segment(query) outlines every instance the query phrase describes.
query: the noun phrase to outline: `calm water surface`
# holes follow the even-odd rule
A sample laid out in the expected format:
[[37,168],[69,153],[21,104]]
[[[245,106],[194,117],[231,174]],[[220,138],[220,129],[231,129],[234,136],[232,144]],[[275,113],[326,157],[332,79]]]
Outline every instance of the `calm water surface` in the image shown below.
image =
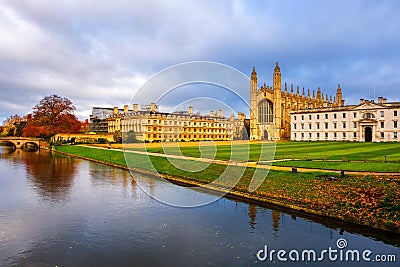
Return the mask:
[[[323,262],[307,262],[309,266],[399,266],[400,259],[399,236],[323,219],[241,202],[224,198],[209,205],[197,208],[176,208],[158,202],[145,194],[126,171],[78,159],[54,155],[44,152],[33,152],[13,151],[0,145],[0,265],[5,266],[304,266],[305,262],[282,262],[278,260],[260,262],[255,254],[266,245],[271,249],[297,250],[312,249],[319,251],[330,248],[337,249],[336,242],[339,238],[345,238],[348,245],[346,249],[371,250],[374,254],[395,255],[398,263],[358,262],[332,262],[327,259]],[[166,183],[149,179],[149,188],[158,191],[169,190]]]

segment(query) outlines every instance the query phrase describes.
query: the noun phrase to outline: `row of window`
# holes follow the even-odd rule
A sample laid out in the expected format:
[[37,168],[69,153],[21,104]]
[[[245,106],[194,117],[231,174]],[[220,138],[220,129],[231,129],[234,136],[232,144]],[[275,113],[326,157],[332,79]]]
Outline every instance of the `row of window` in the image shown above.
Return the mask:
[[215,139],[220,138],[218,139],[225,138],[229,138],[229,135],[170,135],[152,134],[147,134],[147,138],[161,139],[160,138],[165,139],[163,138],[169,139],[176,138],[174,139],[181,138],[192,138],[196,139],[199,138],[201,139],[206,138]]
[[[297,137],[301,137],[301,139],[304,139],[305,137],[305,133],[300,133],[302,134],[297,135],[297,133],[294,133],[294,139],[297,139]],[[350,137],[350,133],[348,137],[346,131],[340,134],[342,134],[342,138],[345,139],[345,138]],[[385,138],[385,132],[380,132],[380,136],[381,138]],[[393,133],[393,138],[396,139],[397,139],[398,135],[398,133],[396,132]],[[338,134],[337,133],[333,133],[333,138],[336,139],[338,138]],[[353,134],[353,138],[357,138],[357,132],[354,132]],[[312,139],[312,133],[309,133],[308,135],[308,139]],[[316,139],[319,139],[320,137],[320,133],[316,133]],[[324,136],[327,140],[328,136],[328,133],[324,133]]]
[[[197,132],[196,128],[175,128],[169,127],[171,128],[162,127],[164,128],[152,127],[147,127],[147,130],[150,131],[168,131],[169,129],[169,132]],[[228,130],[224,128],[218,129],[200,129],[202,128],[198,129],[198,132],[217,133],[223,133],[227,131]]]
[[[150,126],[156,124],[162,125],[161,124],[174,126],[197,126],[210,127],[214,128],[218,127],[220,128],[225,126],[228,127],[233,127],[232,123],[225,124],[227,123],[222,123],[202,122],[194,122],[174,121],[165,121],[162,123],[164,121],[159,120],[153,120],[153,124],[152,122],[151,124],[152,120],[148,120],[146,125]],[[122,126],[128,126],[141,125],[145,123],[145,121],[137,123],[138,122],[135,123],[129,120],[127,120],[122,123],[122,125],[120,121],[110,121],[107,123],[111,126],[118,125],[118,124]]]
[[[365,116],[365,118],[374,118],[374,115],[370,113],[366,113]],[[396,117],[398,116],[398,111],[396,110],[393,111],[393,116]],[[385,111],[380,111],[380,117],[384,117],[385,115]],[[347,113],[342,113],[342,119],[346,119]],[[353,112],[353,118],[357,118],[357,112]],[[337,113],[333,113],[333,119],[337,119]],[[324,115],[325,119],[328,119],[329,115],[330,114],[326,113]],[[316,114],[316,119],[319,120],[320,118],[320,114]],[[312,116],[310,113],[308,116],[309,121],[310,120],[312,120]],[[305,115],[301,115],[301,120],[303,120],[305,119]],[[296,120],[297,120],[297,115],[294,115],[293,119]]]
[[217,127],[222,127],[223,125],[222,123],[206,122],[194,122],[180,121],[154,120],[150,120],[150,118],[147,122],[147,124],[151,124],[153,121],[153,124],[157,124],[172,125],[183,125],[196,126],[200,126]]
[[[393,121],[393,128],[398,128],[398,121]],[[382,121],[380,123],[380,128],[385,128],[385,123],[386,122]],[[329,129],[329,123],[327,122],[324,123],[324,128],[327,129]],[[342,122],[342,127],[343,129],[347,128],[347,124],[346,122]],[[315,123],[316,127],[316,129],[320,129],[320,123]],[[335,122],[333,122],[333,128],[336,129],[337,129],[337,123]],[[357,122],[353,122],[353,128],[357,128]],[[297,125],[295,122],[293,125],[293,129],[297,130]],[[308,125],[308,129],[312,129],[312,125],[310,122]],[[305,129],[304,123],[301,123],[301,129]]]

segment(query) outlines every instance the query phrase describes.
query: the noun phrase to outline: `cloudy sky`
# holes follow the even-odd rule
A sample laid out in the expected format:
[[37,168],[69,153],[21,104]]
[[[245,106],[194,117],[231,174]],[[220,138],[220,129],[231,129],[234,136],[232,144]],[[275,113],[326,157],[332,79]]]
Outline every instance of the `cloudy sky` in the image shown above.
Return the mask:
[[89,116],[92,106],[121,106],[129,103],[134,93],[154,74],[170,66],[189,61],[215,61],[231,66],[250,76],[253,65],[257,69],[260,86],[264,81],[271,86],[275,60],[280,62],[283,81],[315,90],[319,85],[323,91],[333,95],[339,82],[348,105],[356,103],[360,97],[370,99],[382,95],[393,101],[400,101],[400,1],[371,1],[365,0],[323,1],[152,1],[38,0],[1,0],[0,5],[0,121],[12,114],[25,114],[31,112],[33,106],[43,97],[52,94],[57,94],[71,99],[77,108],[76,113],[81,120]]

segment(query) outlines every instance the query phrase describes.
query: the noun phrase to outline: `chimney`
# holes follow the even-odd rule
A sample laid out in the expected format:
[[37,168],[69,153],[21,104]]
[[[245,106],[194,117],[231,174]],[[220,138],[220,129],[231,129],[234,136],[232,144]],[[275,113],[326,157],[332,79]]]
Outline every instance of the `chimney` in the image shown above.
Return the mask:
[[383,98],[382,101],[383,104],[387,103],[387,98]]
[[210,116],[214,116],[214,111],[210,111]]
[[118,115],[118,107],[114,107],[113,113],[114,115]]
[[128,112],[128,105],[124,105],[124,114],[127,114]]
[[383,103],[383,97],[379,96],[381,97],[378,97],[378,103],[381,104]]
[[223,109],[219,109],[218,111],[218,115],[219,117],[223,117],[222,110]]
[[245,114],[241,112],[238,112],[238,118],[242,121],[244,121],[245,117]]
[[363,104],[364,103],[364,99],[362,98],[360,98],[360,104]]
[[189,106],[189,115],[192,116],[193,114],[193,107],[191,106]]
[[151,103],[151,112],[156,112],[156,103]]
[[138,104],[133,104],[133,110],[134,112],[138,112]]

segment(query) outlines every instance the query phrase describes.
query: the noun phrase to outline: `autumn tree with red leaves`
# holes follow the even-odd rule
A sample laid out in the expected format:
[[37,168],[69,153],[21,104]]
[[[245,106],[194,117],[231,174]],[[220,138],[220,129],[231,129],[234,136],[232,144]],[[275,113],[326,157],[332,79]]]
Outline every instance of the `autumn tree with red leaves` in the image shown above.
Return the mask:
[[81,124],[74,114],[75,107],[69,99],[54,95],[44,97],[33,109],[33,114],[32,118],[23,129],[23,136],[49,138],[58,133],[76,133],[80,131]]

